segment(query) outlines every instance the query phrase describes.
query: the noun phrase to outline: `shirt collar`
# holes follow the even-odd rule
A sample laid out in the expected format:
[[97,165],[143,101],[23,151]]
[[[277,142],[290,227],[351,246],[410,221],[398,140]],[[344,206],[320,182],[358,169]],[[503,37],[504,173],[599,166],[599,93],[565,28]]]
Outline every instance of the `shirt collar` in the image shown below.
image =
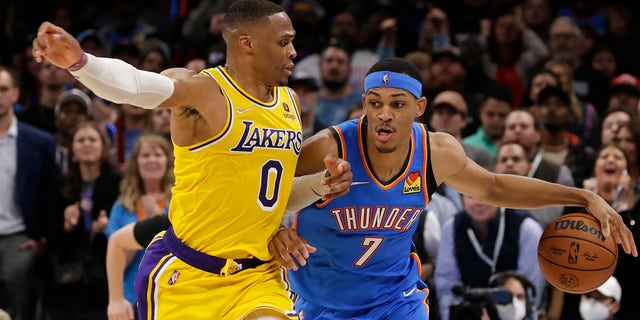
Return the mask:
[[16,116],[14,115],[12,119],[12,121],[9,128],[7,132],[7,136],[9,137],[16,138],[18,137],[18,120]]

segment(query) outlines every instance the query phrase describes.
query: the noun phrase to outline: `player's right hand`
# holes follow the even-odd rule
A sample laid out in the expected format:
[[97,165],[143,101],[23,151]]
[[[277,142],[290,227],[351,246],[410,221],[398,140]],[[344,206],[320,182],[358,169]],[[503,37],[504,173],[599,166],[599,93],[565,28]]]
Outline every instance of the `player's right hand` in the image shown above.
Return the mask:
[[42,62],[44,58],[54,65],[60,68],[66,69],[78,62],[84,53],[79,43],[76,39],[63,29],[49,22],[43,22],[39,28],[38,33],[32,44],[32,53],[36,62]]
[[269,243],[268,248],[270,252],[282,265],[288,269],[296,271],[298,270],[297,263],[302,266],[306,265],[306,260],[309,256],[310,253],[316,252],[316,248],[308,244],[306,240],[302,237],[294,230],[290,228],[284,228],[279,230]]
[[122,298],[120,299],[116,299],[112,300],[110,299],[108,306],[108,320],[134,320],[134,311],[132,306],[126,299]]

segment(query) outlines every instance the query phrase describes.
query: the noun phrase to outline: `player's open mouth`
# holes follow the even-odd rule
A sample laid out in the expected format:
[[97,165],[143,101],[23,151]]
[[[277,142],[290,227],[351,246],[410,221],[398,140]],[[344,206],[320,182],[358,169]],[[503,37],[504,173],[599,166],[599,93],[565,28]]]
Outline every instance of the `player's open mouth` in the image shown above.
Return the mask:
[[384,126],[386,127],[380,127],[376,128],[376,135],[378,139],[382,141],[388,141],[395,131],[391,128]]

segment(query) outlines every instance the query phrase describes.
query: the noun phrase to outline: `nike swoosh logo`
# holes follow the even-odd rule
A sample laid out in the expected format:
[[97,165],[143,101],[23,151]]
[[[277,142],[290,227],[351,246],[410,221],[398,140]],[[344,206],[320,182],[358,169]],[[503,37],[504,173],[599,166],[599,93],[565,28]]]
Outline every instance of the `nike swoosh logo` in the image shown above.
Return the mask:
[[251,107],[249,108],[244,109],[238,108],[236,110],[239,115],[240,114],[244,113],[253,109],[253,107]]
[[367,181],[362,181],[360,182],[352,182],[351,185],[359,185],[367,184],[371,183]]
[[415,292],[417,288],[415,286],[414,288],[409,291],[410,292],[403,291],[403,296],[406,297],[410,296],[411,295]]

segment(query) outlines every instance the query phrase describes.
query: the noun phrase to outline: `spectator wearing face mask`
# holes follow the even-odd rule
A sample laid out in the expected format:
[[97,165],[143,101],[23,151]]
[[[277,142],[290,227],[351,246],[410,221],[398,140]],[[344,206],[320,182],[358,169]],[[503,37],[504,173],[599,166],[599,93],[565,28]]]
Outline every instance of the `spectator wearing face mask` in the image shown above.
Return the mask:
[[609,320],[614,318],[614,316],[620,308],[620,302],[622,293],[620,285],[615,277],[611,276],[608,280],[594,291],[582,295],[579,309],[582,319],[587,320]]

